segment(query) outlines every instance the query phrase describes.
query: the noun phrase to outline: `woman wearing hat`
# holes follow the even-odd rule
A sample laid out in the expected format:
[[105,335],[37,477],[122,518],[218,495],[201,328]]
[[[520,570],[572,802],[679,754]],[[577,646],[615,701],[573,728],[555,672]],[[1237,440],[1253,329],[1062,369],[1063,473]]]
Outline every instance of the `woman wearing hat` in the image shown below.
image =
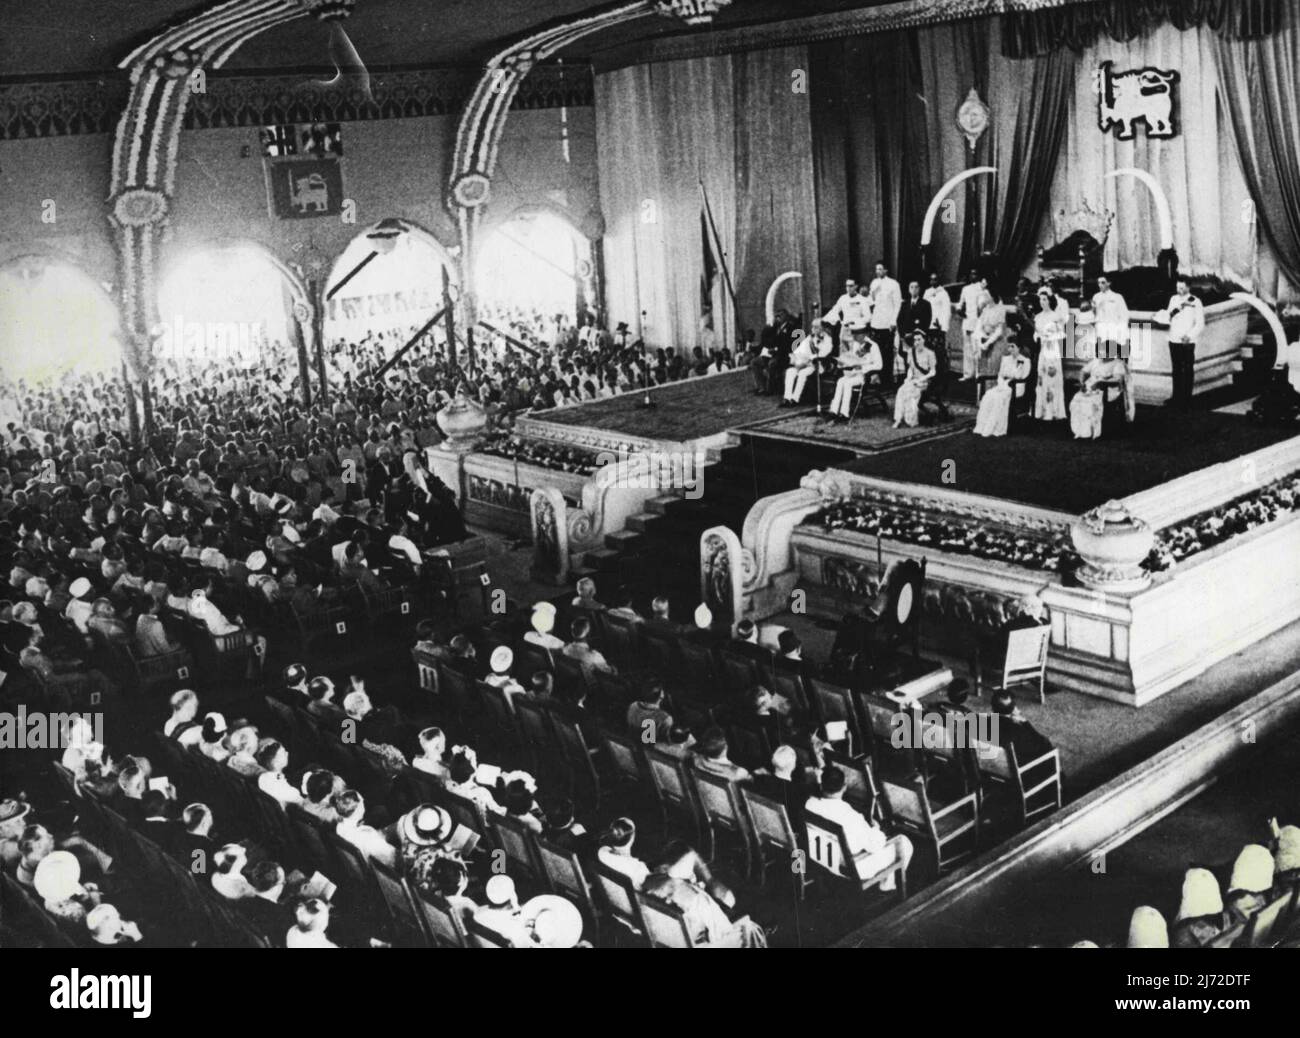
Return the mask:
[[1227,919],[1218,882],[1209,870],[1202,868],[1190,868],[1185,874],[1179,911],[1170,935],[1172,946],[1181,948],[1200,947],[1218,935],[1225,927]]

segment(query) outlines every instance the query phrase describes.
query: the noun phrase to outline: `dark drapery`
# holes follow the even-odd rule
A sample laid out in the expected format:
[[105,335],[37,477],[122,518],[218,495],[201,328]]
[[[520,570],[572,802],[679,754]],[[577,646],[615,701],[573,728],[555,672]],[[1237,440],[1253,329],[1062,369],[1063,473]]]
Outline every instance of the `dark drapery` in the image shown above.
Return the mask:
[[1216,40],[1221,98],[1228,114],[1242,169],[1252,197],[1256,219],[1273,248],[1277,264],[1293,284],[1300,287],[1300,28],[1293,17],[1290,25],[1265,40],[1243,42]]
[[1044,55],[1063,48],[1079,52],[1093,45],[1103,34],[1123,43],[1168,22],[1180,30],[1207,26],[1229,40],[1257,39],[1274,33],[1283,19],[1285,4],[1294,0],[1106,0],[1031,11],[1010,12],[1002,16],[1002,47],[1004,55],[1015,58]]
[[[941,277],[958,277],[983,252],[996,253],[1008,278],[1018,275],[1036,248],[1067,126],[1077,59],[1069,50],[1018,61],[998,53],[996,24],[990,19],[831,41],[810,46],[810,97],[816,177],[821,280],[828,292],[850,275],[869,279],[875,261],[882,257],[903,283],[920,272],[920,227],[933,194],[953,175],[970,166],[991,165],[1000,171],[996,178],[980,177],[952,194],[957,227],[945,221],[933,231],[932,258]],[[991,106],[991,124],[972,153],[955,125],[956,109],[972,88]],[[977,213],[968,221],[967,202],[975,199]]]
[[929,153],[920,61],[915,32],[905,31],[826,41],[809,47],[810,99],[817,198],[821,282],[827,293],[850,275],[869,280],[877,261],[882,260],[902,282],[919,272],[918,242],[925,209],[929,201]]
[[985,250],[997,254],[1001,270],[1008,279],[1018,275],[1033,255],[1039,240],[1039,229],[1050,204],[1051,188],[1068,126],[1069,102],[1078,63],[1072,51],[1059,50],[1028,62],[997,60],[992,62],[990,91],[1007,110],[994,113],[989,136],[989,164],[1000,170],[996,178],[981,185],[984,195]]

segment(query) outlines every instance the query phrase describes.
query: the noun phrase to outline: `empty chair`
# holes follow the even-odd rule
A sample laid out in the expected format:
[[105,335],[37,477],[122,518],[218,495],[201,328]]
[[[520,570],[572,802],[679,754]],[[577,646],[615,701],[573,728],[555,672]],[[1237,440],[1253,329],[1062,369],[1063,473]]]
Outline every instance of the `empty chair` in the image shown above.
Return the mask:
[[700,830],[699,818],[690,780],[685,763],[678,757],[658,751],[652,747],[646,747],[644,752],[651,779],[652,786],[660,804],[665,828],[667,832],[670,811],[687,818],[695,832]]
[[1022,764],[1018,761],[1014,745],[1007,747],[981,742],[975,749],[975,758],[979,772],[1010,793],[1020,826],[1024,826],[1061,807],[1061,795],[1059,751],[1055,748],[1035,759]]
[[736,783],[692,768],[689,773],[693,783],[707,835],[707,856],[711,861],[716,854],[717,834],[721,832],[729,835],[736,841],[743,853],[746,875],[752,875],[754,868],[753,837]]
[[415,906],[419,910],[428,943],[433,947],[452,948],[465,948],[470,947],[465,923],[460,912],[445,899],[437,896],[416,894],[415,899]]
[[696,948],[695,943],[683,911],[676,906],[653,896],[638,893],[636,896],[644,922],[646,935],[652,948]]
[[881,779],[881,785],[890,821],[927,845],[935,857],[937,870],[942,873],[974,857],[978,850],[980,810],[975,795],[970,794],[935,810],[922,783],[918,779],[904,784]]
[[[765,884],[769,865],[776,865],[779,872],[796,860],[796,853],[799,849],[797,837],[784,804],[740,786],[739,791],[741,799],[750,820],[755,843],[755,858],[759,881]],[[788,869],[796,881],[798,895],[802,899],[811,882],[807,869]]]
[[378,861],[371,861],[371,868],[382,901],[386,908],[389,922],[388,932],[391,942],[398,947],[419,947],[424,945],[424,925],[419,911],[414,903],[412,893],[403,877]]
[[488,821],[495,844],[505,853],[508,874],[521,877],[531,883],[540,883],[541,872],[534,844],[534,833],[519,820],[508,815],[492,814]]
[[593,865],[593,878],[604,902],[608,916],[623,935],[639,943],[647,939],[637,891],[630,877],[597,861]]
[[1045,675],[1051,636],[1051,625],[1044,624],[1032,627],[1009,630],[1001,684],[999,688],[1006,689],[1018,684],[1037,683],[1040,703],[1045,702]]
[[638,744],[629,738],[603,729],[599,735],[606,763],[617,780],[631,786],[638,786],[642,778],[641,758]]

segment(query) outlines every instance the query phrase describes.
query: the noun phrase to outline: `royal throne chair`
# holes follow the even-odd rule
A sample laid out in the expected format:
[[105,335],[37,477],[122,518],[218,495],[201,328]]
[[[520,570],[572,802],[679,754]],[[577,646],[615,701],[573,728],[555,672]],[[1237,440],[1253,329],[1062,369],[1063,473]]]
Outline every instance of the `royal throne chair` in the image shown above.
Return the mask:
[[1038,255],[1040,280],[1051,279],[1072,308],[1077,308],[1086,294],[1088,282],[1095,280],[1103,271],[1104,250],[1115,215],[1107,210],[1093,210],[1086,202],[1072,213],[1057,212],[1052,219],[1055,242],[1047,246],[1040,246]]

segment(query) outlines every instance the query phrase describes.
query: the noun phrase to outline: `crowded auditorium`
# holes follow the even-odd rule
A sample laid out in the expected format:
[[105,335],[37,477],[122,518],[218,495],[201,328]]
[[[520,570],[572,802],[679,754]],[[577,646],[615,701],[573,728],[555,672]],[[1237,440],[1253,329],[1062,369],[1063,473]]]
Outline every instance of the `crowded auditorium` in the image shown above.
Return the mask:
[[[1143,949],[1300,948],[1300,3],[1263,0],[8,0],[0,63],[0,948],[45,949],[104,973],[103,949],[799,948],[1038,951]],[[81,977],[49,1003],[95,994]],[[391,959],[357,961],[378,985]]]

